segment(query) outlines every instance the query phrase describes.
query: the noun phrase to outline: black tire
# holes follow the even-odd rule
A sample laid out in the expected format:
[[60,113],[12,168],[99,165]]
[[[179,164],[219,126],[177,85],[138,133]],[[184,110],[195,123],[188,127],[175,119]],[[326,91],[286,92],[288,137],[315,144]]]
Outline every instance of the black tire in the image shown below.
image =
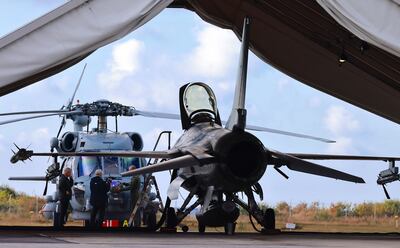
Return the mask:
[[233,235],[235,232],[236,223],[229,223],[225,224],[224,228],[225,234],[229,235]]
[[198,229],[199,233],[203,234],[204,232],[205,234],[206,226],[200,222],[198,224]]
[[168,207],[167,218],[167,224],[166,222],[167,228],[176,228],[177,224],[178,226],[178,221],[176,213],[174,208],[170,207],[169,209]]
[[156,217],[156,213],[150,213],[149,215],[148,213],[147,220],[147,227],[149,230],[153,230],[155,231],[157,223]]
[[181,228],[184,233],[188,232],[189,228],[189,227],[185,225],[181,227]]
[[58,229],[62,227],[61,223],[60,222],[60,213],[54,212],[53,213],[53,228]]
[[86,229],[90,229],[91,227],[90,220],[84,220],[84,228]]
[[264,217],[264,228],[267,230],[275,230],[276,227],[275,222],[275,213],[274,209],[269,208],[265,210]]

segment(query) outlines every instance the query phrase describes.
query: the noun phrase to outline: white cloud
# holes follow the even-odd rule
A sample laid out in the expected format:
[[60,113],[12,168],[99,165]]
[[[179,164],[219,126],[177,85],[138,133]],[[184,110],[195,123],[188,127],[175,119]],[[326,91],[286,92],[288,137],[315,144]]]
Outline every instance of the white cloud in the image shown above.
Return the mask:
[[38,148],[42,149],[44,147],[48,147],[50,137],[48,128],[38,128],[28,134],[28,133],[23,131],[18,133],[18,134],[15,141],[17,145],[21,147],[22,148],[26,148],[28,145],[31,149],[35,149],[34,150]]
[[[177,63],[176,59],[167,54],[158,54],[155,57],[153,51],[142,52],[144,46],[142,41],[132,39],[126,42],[114,45],[111,57],[105,69],[97,77],[99,85],[101,89],[102,97],[112,101],[117,101],[123,104],[134,106],[140,109],[173,112],[177,112],[178,94],[180,85],[184,82],[200,80],[211,82],[215,82],[215,90],[223,95],[231,91],[232,87],[228,80],[232,75],[228,73],[232,66],[237,64],[237,59],[233,58],[237,55],[239,48],[239,42],[232,32],[211,26],[202,29],[198,34],[198,46],[186,54],[179,56],[182,60]],[[188,70],[181,70],[183,65]]]
[[115,45],[112,51],[112,58],[107,67],[106,71],[98,75],[98,81],[101,87],[110,90],[118,88],[123,80],[128,77],[132,75],[140,68],[139,57],[142,50],[144,46],[142,42],[135,39],[131,39],[127,41],[116,45]]
[[328,153],[341,154],[345,154],[356,153],[356,149],[354,147],[354,143],[352,138],[352,134],[357,131],[360,127],[359,121],[352,115],[352,113],[341,106],[330,106],[327,111],[324,119],[325,127],[334,135],[336,135],[335,139],[336,143],[330,144],[327,150]]
[[[114,45],[111,58],[107,65],[107,68],[97,76],[98,82],[104,97],[111,101],[116,101],[122,104],[134,106],[140,109],[170,108],[175,105],[179,87],[177,87],[178,82],[173,81],[169,79],[170,75],[177,76],[171,73],[171,67],[174,63],[169,60],[166,60],[162,54],[158,57],[151,59],[151,66],[146,64],[141,64],[140,61],[148,61],[145,54],[141,55],[144,47],[143,41],[132,39],[125,42]],[[140,70],[140,73],[136,73],[141,68],[147,68],[144,70]]]
[[34,140],[49,140],[50,136],[49,137],[49,132],[48,128],[38,128],[40,129],[36,129],[31,135],[31,138]]
[[325,117],[324,121],[327,129],[333,133],[333,134],[340,135],[347,134],[354,131],[358,130],[360,126],[358,120],[357,120],[353,117],[351,113],[341,106],[331,106],[327,111],[326,117]]
[[353,145],[353,141],[351,138],[347,137],[339,137],[335,139],[336,143],[333,143],[329,144],[329,146],[327,150],[328,153],[333,154],[348,154],[353,153],[354,150]]
[[197,36],[198,46],[194,49],[193,53],[189,56],[187,68],[190,68],[190,72],[197,75],[212,77],[219,77],[224,76],[233,65],[237,65],[237,59],[235,59],[239,50],[239,41],[231,31],[212,26],[207,26],[200,31]]

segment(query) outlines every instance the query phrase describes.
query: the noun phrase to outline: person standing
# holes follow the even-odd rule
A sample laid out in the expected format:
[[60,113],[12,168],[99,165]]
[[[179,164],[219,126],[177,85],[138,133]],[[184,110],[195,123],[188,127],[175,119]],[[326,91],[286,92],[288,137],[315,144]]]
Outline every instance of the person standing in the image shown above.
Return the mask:
[[70,202],[72,196],[72,192],[73,180],[71,176],[72,172],[71,168],[66,167],[63,171],[63,174],[60,175],[58,187],[60,204],[59,219],[59,225],[62,226],[66,223],[67,219],[67,212],[69,205],[69,200]]
[[[132,176],[130,186],[131,205],[132,211],[134,210],[136,206],[140,196],[140,176],[138,175],[134,176]],[[140,226],[141,220],[142,210],[140,206],[138,206],[138,208],[136,210],[134,224],[136,227]],[[129,167],[129,171],[132,171],[136,169],[137,167],[134,165],[133,165]]]
[[90,221],[91,227],[101,227],[103,222],[108,199],[108,195],[107,194],[110,189],[110,181],[104,181],[102,178],[103,173],[101,169],[97,169],[95,172],[95,177],[92,178],[90,184],[91,195],[90,196],[90,203],[92,206]]

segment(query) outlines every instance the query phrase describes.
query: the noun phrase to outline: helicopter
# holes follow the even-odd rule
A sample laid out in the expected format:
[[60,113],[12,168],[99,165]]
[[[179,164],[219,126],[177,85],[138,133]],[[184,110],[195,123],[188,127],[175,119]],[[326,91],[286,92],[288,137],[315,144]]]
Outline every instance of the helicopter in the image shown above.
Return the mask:
[[[141,112],[135,112],[134,108],[104,100],[99,100],[92,103],[80,104],[72,104],[82,79],[86,67],[86,63],[71,98],[60,110],[50,111],[30,111],[15,113],[5,113],[0,115],[37,114],[42,114],[18,119],[18,121],[55,115],[62,115],[62,121],[56,137],[50,139],[50,151],[65,152],[110,151],[140,151],[143,147],[143,141],[141,135],[135,132],[118,132],[118,116],[133,116],[147,113]],[[84,220],[85,226],[89,225],[91,205],[89,204],[90,194],[90,181],[96,169],[103,169],[104,179],[110,179],[112,188],[129,185],[130,178],[121,178],[120,173],[127,170],[131,165],[140,168],[147,164],[145,158],[107,156],[97,157],[75,156],[62,157],[61,163],[56,156],[51,165],[47,168],[45,176],[23,177],[10,177],[9,180],[45,181],[44,193],[46,202],[41,211],[42,215],[47,219],[52,220],[54,228],[60,227],[58,213],[58,186],[53,194],[47,195],[48,182],[58,184],[58,179],[64,168],[68,167],[72,169],[72,176],[74,181],[72,198],[70,202],[72,210],[71,214],[72,220]],[[115,191],[109,194],[108,206],[106,214],[106,220],[113,220],[114,225],[122,225],[127,226],[127,219],[131,213],[131,207],[130,193],[126,191],[119,192]],[[74,130],[60,134],[67,120],[73,120]],[[107,118],[110,116],[114,117],[116,130],[110,132],[107,127]],[[93,117],[97,117],[97,127],[88,130]],[[18,151],[22,150],[15,144]],[[1,124],[11,123],[7,121]],[[13,158],[10,162],[16,162]]]
[[[172,119],[180,119],[184,132],[172,148],[164,151],[154,151],[98,152],[94,151],[80,152],[36,153],[31,150],[21,149],[12,156],[11,161],[23,161],[34,156],[74,156],[83,155],[89,157],[103,156],[130,157],[160,159],[159,162],[131,171],[121,172],[121,177],[128,177],[136,175],[145,175],[148,179],[153,173],[171,170],[171,181],[167,193],[167,198],[160,223],[164,221],[168,228],[176,228],[188,214],[200,206],[200,211],[196,214],[199,232],[204,233],[207,227],[224,227],[227,234],[233,234],[235,230],[235,224],[240,214],[239,206],[248,211],[251,223],[256,230],[252,217],[262,228],[260,232],[267,233],[275,231],[275,214],[273,209],[262,210],[256,203],[255,194],[263,201],[263,191],[259,181],[265,173],[267,167],[270,166],[287,179],[289,178],[280,168],[284,166],[291,170],[356,183],[366,183],[361,177],[356,176],[311,162],[308,160],[372,160],[389,162],[389,172],[381,172],[377,182],[381,185],[398,180],[398,170],[395,166],[395,161],[399,161],[400,157],[384,157],[341,155],[285,153],[266,148],[258,138],[246,130],[265,130],[264,128],[247,125],[245,102],[248,55],[249,44],[248,39],[250,23],[250,18],[246,17],[243,26],[238,78],[236,84],[233,107],[227,122],[221,121],[217,105],[216,96],[208,85],[202,82],[194,82],[183,85],[179,91],[180,116],[162,113],[144,114],[145,116]],[[180,207],[176,209],[170,207],[171,201],[178,198],[180,188],[186,189],[189,193]],[[244,192],[247,202],[239,197],[239,192]],[[314,137],[308,137],[314,139],[327,142],[333,141]]]

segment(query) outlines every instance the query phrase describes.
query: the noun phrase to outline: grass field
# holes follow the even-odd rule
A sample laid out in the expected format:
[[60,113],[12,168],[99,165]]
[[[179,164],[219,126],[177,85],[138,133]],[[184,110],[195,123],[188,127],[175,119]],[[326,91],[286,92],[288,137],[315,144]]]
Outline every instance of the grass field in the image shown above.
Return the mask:
[[[400,233],[400,227],[396,229],[395,221],[388,220],[382,221],[383,220],[375,222],[363,221],[353,222],[355,221],[345,222],[318,222],[314,221],[294,222],[298,228],[294,230],[287,230],[285,231],[298,232],[324,232],[363,233],[391,233],[395,232]],[[24,218],[12,214],[10,215],[2,213],[0,216],[0,226],[51,226],[51,222],[46,220],[39,214],[31,214]],[[247,216],[241,216],[237,222],[236,231],[239,232],[255,232],[251,225]],[[190,231],[197,231],[197,222],[194,217],[189,217],[182,222],[188,226]],[[83,226],[82,221],[69,221],[67,226]],[[223,228],[207,228],[207,232],[224,232]],[[278,221],[277,224],[277,229],[285,230],[285,226],[286,222]]]
[[[299,232],[332,232],[355,233],[390,233],[395,232],[400,233],[400,227],[396,228],[395,220],[386,219],[373,222],[366,220],[357,220],[352,219],[347,221],[293,221],[297,227],[295,230],[286,230],[285,228],[286,222],[278,220],[276,224],[277,229],[286,231]],[[241,232],[255,232],[251,224],[250,224],[248,216],[240,216],[236,226],[236,231]],[[193,218],[187,218],[183,223],[189,226],[190,231],[197,231],[197,221]],[[224,232],[223,228],[207,228],[207,231],[216,232]],[[256,228],[261,228],[258,224]]]
[[[296,223],[296,229],[289,231],[314,232],[346,232],[377,233],[400,232],[400,221],[398,217],[400,214],[400,201],[391,200],[382,202],[368,202],[356,204],[344,203],[333,203],[327,207],[321,206],[318,202],[310,203],[302,203],[292,206],[285,202],[278,203],[274,206],[276,217],[276,225],[278,229],[285,230],[286,223]],[[6,186],[0,186],[0,226],[51,226],[52,222],[45,219],[38,213],[45,202],[43,198],[30,196],[16,192],[12,189]],[[255,232],[245,211],[243,211],[237,222],[236,231],[241,232]],[[183,222],[192,231],[197,231],[197,222],[195,218],[189,216]],[[67,226],[83,226],[83,221],[69,221]],[[210,232],[223,232],[223,228],[206,228]],[[265,208],[268,206],[261,204],[260,208]]]

